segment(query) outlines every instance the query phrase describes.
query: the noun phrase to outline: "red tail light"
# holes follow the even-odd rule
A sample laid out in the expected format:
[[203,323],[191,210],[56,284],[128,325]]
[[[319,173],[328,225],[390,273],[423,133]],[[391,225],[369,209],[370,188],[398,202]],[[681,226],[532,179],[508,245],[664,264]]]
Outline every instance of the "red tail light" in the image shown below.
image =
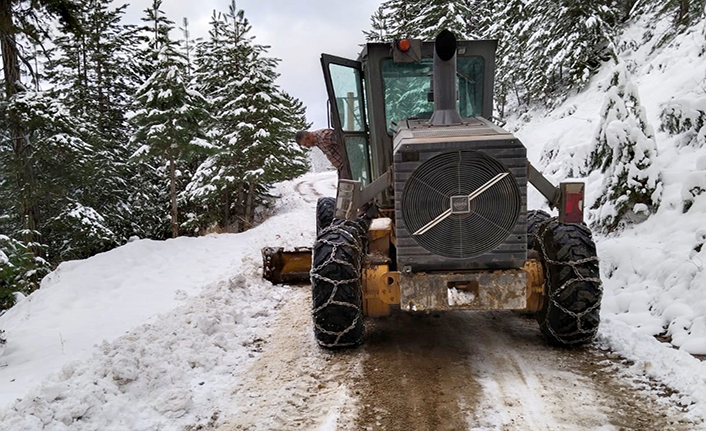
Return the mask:
[[574,183],[560,183],[561,199],[559,210],[559,221],[563,223],[583,223],[584,201],[584,183],[572,182]]

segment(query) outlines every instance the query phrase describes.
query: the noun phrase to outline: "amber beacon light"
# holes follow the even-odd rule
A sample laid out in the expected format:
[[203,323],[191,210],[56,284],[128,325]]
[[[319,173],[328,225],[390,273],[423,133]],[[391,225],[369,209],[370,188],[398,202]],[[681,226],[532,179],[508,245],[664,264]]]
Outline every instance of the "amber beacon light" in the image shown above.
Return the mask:
[[409,51],[411,47],[411,43],[409,39],[402,39],[397,42],[397,46],[400,51],[405,52]]

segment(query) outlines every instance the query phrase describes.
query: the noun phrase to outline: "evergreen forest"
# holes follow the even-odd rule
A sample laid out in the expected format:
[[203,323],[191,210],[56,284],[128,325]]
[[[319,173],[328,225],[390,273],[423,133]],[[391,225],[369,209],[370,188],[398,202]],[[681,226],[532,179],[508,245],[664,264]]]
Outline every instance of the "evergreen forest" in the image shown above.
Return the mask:
[[[124,24],[126,5],[117,6],[110,0],[0,0],[0,28],[3,68],[0,102],[0,311],[13,305],[16,292],[27,294],[38,287],[41,278],[63,261],[85,258],[124,244],[132,238],[162,239],[213,232],[242,232],[257,223],[257,212],[272,202],[268,192],[273,183],[297,177],[309,169],[305,150],[293,143],[294,132],[308,127],[303,104],[276,86],[278,59],[268,56],[268,47],[257,43],[245,12],[232,1],[227,9],[212,12],[208,37],[196,40],[191,36],[188,17],[175,24],[162,10],[162,0],[154,0],[143,13],[141,25]],[[595,207],[612,209],[590,223],[605,234],[656,211],[660,203],[661,177],[651,166],[657,152],[653,126],[647,123],[636,89],[631,83],[630,68],[618,60],[622,48],[614,42],[627,22],[645,14],[670,17],[672,25],[658,34],[665,45],[704,16],[705,0],[384,0],[371,17],[370,30],[362,32],[368,42],[387,42],[404,37],[431,39],[442,29],[449,29],[462,39],[498,39],[495,84],[496,117],[519,116],[533,107],[554,108],[570,94],[580,91],[603,63],[615,62],[615,72],[602,114],[608,120],[599,129],[591,155],[568,169],[584,175],[595,169],[606,173],[603,196]],[[685,121],[683,106],[671,106],[663,113],[664,127],[681,129],[704,123],[705,113]],[[607,127],[617,119],[623,128]]]
[[123,244],[133,238],[161,239],[214,232],[242,232],[257,222],[257,210],[268,206],[270,184],[299,176],[309,169],[306,152],[292,141],[296,131],[307,127],[304,105],[276,85],[278,59],[268,56],[268,47],[257,44],[245,12],[233,2],[222,11],[213,11],[208,36],[197,41],[192,38],[187,17],[177,24],[162,11],[162,0],[152,0],[137,26],[123,23],[127,5],[117,6],[110,0],[1,0],[0,5],[0,29],[3,58],[2,93],[0,101],[0,310],[11,307],[18,292],[25,295],[38,287],[42,277],[63,261],[85,258]]

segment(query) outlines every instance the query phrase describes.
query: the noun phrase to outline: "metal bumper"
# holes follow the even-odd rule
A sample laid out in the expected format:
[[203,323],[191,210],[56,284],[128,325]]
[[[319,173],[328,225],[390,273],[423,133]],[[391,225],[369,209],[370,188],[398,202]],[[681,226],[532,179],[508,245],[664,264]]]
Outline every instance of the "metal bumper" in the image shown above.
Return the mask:
[[455,309],[490,310],[509,309],[517,310],[527,308],[527,276],[525,270],[521,269],[496,271],[478,271],[459,273],[401,273],[399,279],[401,308],[408,311],[450,310]]

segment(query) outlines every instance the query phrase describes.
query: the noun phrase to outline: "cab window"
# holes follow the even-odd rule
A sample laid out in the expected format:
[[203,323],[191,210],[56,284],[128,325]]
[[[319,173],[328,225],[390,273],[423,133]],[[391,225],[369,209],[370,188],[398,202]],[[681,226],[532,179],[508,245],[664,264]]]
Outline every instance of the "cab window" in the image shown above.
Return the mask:
[[[424,59],[417,63],[396,63],[391,59],[385,59],[382,63],[382,68],[385,104],[385,112],[388,131],[391,134],[396,122],[411,118],[428,119],[433,113],[433,102],[428,100],[428,95],[431,91],[431,79],[433,71],[433,59]],[[477,56],[457,57],[457,69],[458,109],[461,117],[471,117],[481,115],[482,100],[484,61],[483,57]]]

